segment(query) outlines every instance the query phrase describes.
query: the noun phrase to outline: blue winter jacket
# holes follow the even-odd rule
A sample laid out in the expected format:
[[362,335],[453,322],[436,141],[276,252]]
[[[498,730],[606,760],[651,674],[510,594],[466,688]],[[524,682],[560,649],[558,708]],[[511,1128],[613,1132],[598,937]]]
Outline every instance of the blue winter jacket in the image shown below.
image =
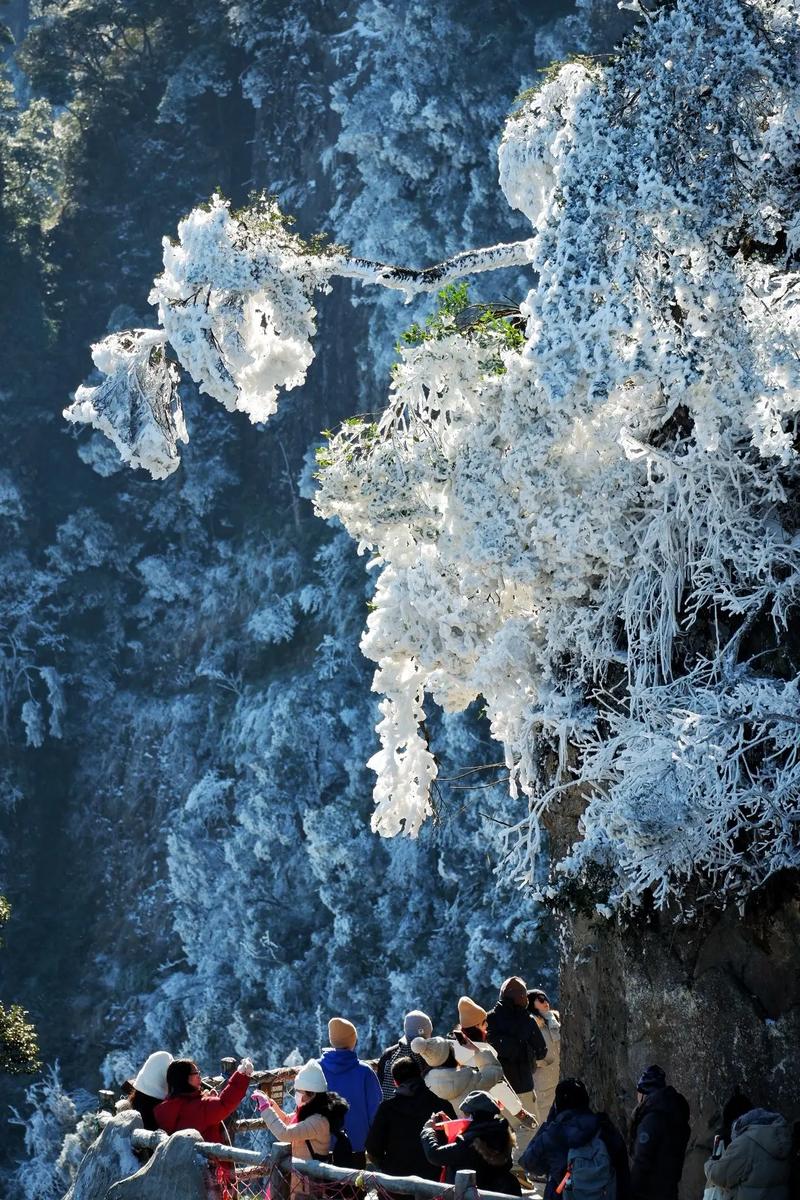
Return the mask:
[[544,1196],[545,1200],[555,1200],[555,1190],[566,1172],[570,1149],[586,1145],[599,1133],[607,1147],[612,1166],[615,1172],[617,1200],[628,1200],[630,1193],[627,1154],[622,1137],[604,1113],[594,1113],[589,1110],[570,1109],[557,1114],[554,1105],[549,1115],[521,1156],[520,1163],[530,1175],[548,1175]]
[[349,1109],[344,1122],[345,1129],[356,1152],[364,1151],[367,1134],[382,1098],[382,1090],[376,1074],[370,1067],[360,1062],[355,1051],[344,1049],[326,1049],[322,1055],[320,1063],[329,1088],[344,1097],[349,1102]]

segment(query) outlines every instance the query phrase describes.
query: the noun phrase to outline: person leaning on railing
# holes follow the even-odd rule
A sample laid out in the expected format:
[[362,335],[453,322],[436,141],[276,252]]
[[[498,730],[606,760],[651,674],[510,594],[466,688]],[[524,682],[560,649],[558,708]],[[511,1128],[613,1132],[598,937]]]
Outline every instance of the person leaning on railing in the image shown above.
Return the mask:
[[[343,1135],[344,1120],[348,1109],[347,1101],[335,1092],[330,1091],[319,1061],[311,1059],[299,1070],[294,1081],[294,1090],[297,1107],[293,1114],[287,1114],[269,1097],[259,1091],[254,1093],[264,1124],[277,1140],[291,1143],[292,1157],[306,1160],[317,1159],[328,1162],[334,1141]],[[307,1186],[297,1173],[292,1173],[292,1197],[306,1194]]]
[[476,1185],[479,1190],[519,1196],[521,1192],[520,1182],[512,1173],[513,1135],[496,1102],[487,1093],[475,1091],[463,1100],[460,1107],[469,1124],[450,1144],[445,1141],[444,1113],[435,1114],[423,1127],[421,1135],[422,1146],[429,1161],[435,1165],[445,1168],[446,1182],[454,1182],[457,1171],[470,1170],[476,1172]]
[[157,1106],[154,1114],[159,1126],[169,1134],[185,1129],[196,1129],[204,1141],[219,1142],[228,1141],[221,1123],[234,1112],[244,1097],[253,1072],[253,1062],[245,1057],[217,1095],[214,1091],[203,1091],[199,1069],[193,1060],[183,1059],[174,1060],[167,1069],[166,1080],[169,1091],[167,1099]]
[[[222,1124],[236,1109],[246,1093],[253,1071],[251,1059],[244,1058],[218,1094],[211,1090],[203,1091],[199,1069],[192,1059],[174,1060],[167,1069],[166,1080],[169,1091],[167,1099],[157,1106],[154,1114],[160,1128],[169,1134],[186,1129],[197,1130],[204,1141],[222,1143],[229,1140]],[[233,1171],[229,1164],[209,1159],[209,1164],[220,1185],[224,1184],[231,1178]]]

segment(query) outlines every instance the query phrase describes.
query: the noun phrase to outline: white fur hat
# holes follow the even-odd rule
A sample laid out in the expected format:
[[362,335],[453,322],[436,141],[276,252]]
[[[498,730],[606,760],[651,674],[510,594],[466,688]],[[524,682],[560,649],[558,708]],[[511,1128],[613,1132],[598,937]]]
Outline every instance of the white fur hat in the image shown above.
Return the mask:
[[150,1054],[133,1081],[133,1086],[135,1090],[155,1099],[164,1100],[168,1094],[166,1075],[167,1069],[173,1060],[173,1056],[168,1051],[158,1051]]
[[294,1087],[295,1091],[299,1090],[317,1093],[324,1093],[328,1091],[328,1084],[320,1064],[318,1060],[311,1059],[299,1070],[294,1080]]

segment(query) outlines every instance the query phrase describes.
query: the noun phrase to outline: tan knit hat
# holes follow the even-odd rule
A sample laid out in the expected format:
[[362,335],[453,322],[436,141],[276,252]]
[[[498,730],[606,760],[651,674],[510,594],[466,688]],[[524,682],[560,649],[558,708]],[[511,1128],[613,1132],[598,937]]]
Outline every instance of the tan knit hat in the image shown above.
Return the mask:
[[335,1017],[328,1022],[328,1032],[331,1048],[352,1050],[355,1048],[358,1038],[357,1031],[354,1025],[346,1019]]
[[480,1026],[487,1018],[487,1011],[466,996],[462,996],[459,1000],[458,1005],[458,1009],[459,1021],[462,1028],[469,1028],[475,1026]]
[[451,1053],[452,1045],[450,1041],[441,1037],[424,1038],[416,1037],[411,1042],[411,1051],[420,1056],[431,1067],[441,1067],[448,1059]]

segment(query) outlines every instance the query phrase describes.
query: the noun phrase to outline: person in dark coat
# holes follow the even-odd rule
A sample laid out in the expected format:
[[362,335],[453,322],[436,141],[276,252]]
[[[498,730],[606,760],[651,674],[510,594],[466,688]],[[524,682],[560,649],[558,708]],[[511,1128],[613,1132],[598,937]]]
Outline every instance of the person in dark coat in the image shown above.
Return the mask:
[[461,1104],[461,1110],[470,1120],[470,1126],[451,1143],[445,1143],[434,1126],[446,1117],[444,1113],[436,1114],[422,1127],[421,1140],[424,1151],[429,1161],[436,1166],[445,1168],[445,1182],[452,1183],[459,1170],[470,1170],[476,1172],[476,1185],[479,1190],[515,1195],[522,1195],[519,1181],[512,1172],[512,1159],[514,1140],[509,1125],[494,1100],[487,1093],[476,1091],[468,1095]]
[[401,1057],[394,1062],[393,1071],[394,1094],[380,1103],[366,1139],[367,1154],[380,1171],[390,1175],[403,1176],[414,1175],[435,1180],[439,1178],[439,1170],[428,1160],[422,1147],[420,1136],[423,1126],[435,1114],[445,1112],[447,1119],[455,1119],[455,1111],[449,1103],[436,1097],[424,1083],[419,1065],[409,1057]]
[[731,1200],[793,1200],[790,1190],[792,1143],[792,1130],[784,1118],[776,1112],[758,1108],[745,1113],[734,1121],[731,1133],[731,1141],[720,1158],[710,1158],[705,1165],[707,1183],[723,1190],[723,1194]]
[[630,1133],[631,1177],[633,1200],[677,1200],[679,1183],[690,1133],[688,1101],[666,1082],[665,1072],[655,1064],[646,1069],[637,1083],[637,1106],[633,1113]]
[[616,1183],[615,1200],[631,1200],[632,1196],[627,1151],[623,1137],[605,1113],[596,1113],[591,1110],[588,1093],[582,1080],[571,1078],[561,1081],[556,1087],[554,1103],[547,1120],[539,1129],[520,1159],[520,1164],[530,1176],[547,1176],[544,1200],[554,1200],[557,1194],[556,1190],[567,1170],[570,1151],[587,1145],[598,1135],[606,1148]]
[[[533,1078],[537,1062],[544,1061],[548,1053],[547,1045],[533,1013],[528,1010],[528,992],[525,982],[520,977],[511,977],[504,982],[500,990],[499,1001],[487,1015],[486,1039],[497,1053],[504,1075],[510,1086],[517,1094],[524,1110],[534,1112],[536,1099]],[[532,1135],[531,1129],[517,1129],[520,1151],[527,1145]]]
[[427,1039],[432,1037],[433,1027],[430,1018],[420,1010],[413,1010],[405,1015],[403,1034],[398,1041],[384,1050],[375,1069],[381,1087],[383,1098],[387,1099],[395,1092],[392,1073],[394,1063],[401,1057],[410,1057],[417,1062],[423,1075],[427,1069],[427,1065],[422,1058],[411,1050],[411,1041],[418,1036]]

